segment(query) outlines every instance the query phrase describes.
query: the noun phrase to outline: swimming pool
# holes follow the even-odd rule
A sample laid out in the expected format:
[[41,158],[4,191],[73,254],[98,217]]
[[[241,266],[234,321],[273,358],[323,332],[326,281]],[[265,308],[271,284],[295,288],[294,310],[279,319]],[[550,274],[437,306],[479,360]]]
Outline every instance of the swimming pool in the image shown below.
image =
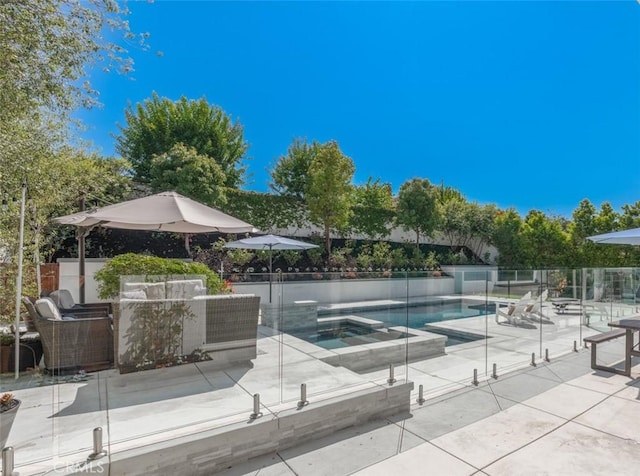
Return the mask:
[[[465,318],[481,316],[486,314],[484,305],[479,305],[477,300],[456,299],[449,301],[442,301],[414,306],[390,307],[382,309],[366,310],[359,309],[356,311],[346,309],[343,313],[356,314],[361,317],[381,321],[386,327],[397,326],[406,326],[415,329],[424,329],[425,324]],[[491,309],[486,310],[491,314]]]

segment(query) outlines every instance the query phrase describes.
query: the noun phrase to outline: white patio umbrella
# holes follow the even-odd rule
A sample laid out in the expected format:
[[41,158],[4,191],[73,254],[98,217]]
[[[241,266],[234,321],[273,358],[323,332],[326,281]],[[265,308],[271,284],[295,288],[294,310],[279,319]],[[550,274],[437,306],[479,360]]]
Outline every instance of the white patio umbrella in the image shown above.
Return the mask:
[[252,237],[230,242],[224,245],[225,248],[237,248],[263,250],[269,250],[269,302],[272,302],[272,256],[273,250],[305,250],[319,247],[313,244],[270,234],[268,235]]
[[150,230],[183,233],[203,233],[212,232],[233,233],[256,232],[257,230],[250,224],[183,196],[175,192],[163,192],[157,194],[104,207],[55,218],[58,223],[87,227],[100,226],[111,228],[138,230]]
[[640,228],[635,228],[626,230],[587,237],[587,239],[596,243],[617,244],[640,245]]
[[[254,233],[259,231],[250,224],[176,193],[171,191],[157,194],[116,204],[59,217],[52,219],[60,223],[78,226],[81,230],[79,234],[86,236],[93,227],[98,226],[109,228],[136,230],[150,230],[191,234],[212,232],[231,233]],[[84,255],[80,253],[80,278],[82,283],[84,276]],[[188,240],[185,239],[186,246],[188,250]]]

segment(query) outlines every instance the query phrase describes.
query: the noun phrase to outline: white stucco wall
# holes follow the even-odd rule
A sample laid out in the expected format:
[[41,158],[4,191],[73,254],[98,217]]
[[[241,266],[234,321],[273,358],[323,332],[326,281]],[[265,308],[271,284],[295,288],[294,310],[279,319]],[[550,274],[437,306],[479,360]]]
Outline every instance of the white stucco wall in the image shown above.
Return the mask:
[[[323,280],[274,282],[272,289],[272,302],[277,302],[281,294],[283,302],[291,302],[303,300],[313,300],[321,304],[378,300],[403,300],[428,296],[447,294],[453,294],[453,279],[449,277],[436,277],[432,278],[410,278],[406,279],[398,278]],[[255,294],[261,296],[261,302],[269,302],[269,282],[260,283],[233,283],[235,292]]]

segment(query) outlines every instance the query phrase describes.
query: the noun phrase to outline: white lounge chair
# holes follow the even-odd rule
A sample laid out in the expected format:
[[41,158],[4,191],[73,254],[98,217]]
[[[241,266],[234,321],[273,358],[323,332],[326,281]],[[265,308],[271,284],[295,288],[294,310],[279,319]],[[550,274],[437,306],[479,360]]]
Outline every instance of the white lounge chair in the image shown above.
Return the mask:
[[504,317],[507,321],[507,323],[516,326],[520,326],[525,322],[524,315],[525,309],[529,306],[531,297],[531,291],[522,296],[516,303],[512,303],[507,306],[502,308],[497,303],[496,310],[496,323],[501,324],[500,317]]
[[544,319],[545,321],[550,322],[549,317],[545,316],[542,311],[542,307],[544,303],[548,297],[548,289],[545,289],[539,296],[529,303],[524,312],[524,317],[528,320],[540,322]]

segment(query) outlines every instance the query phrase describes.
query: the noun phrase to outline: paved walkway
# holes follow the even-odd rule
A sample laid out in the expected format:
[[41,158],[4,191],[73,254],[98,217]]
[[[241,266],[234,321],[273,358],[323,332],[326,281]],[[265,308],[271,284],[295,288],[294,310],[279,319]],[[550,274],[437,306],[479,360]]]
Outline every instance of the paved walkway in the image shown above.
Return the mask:
[[[411,414],[374,422],[366,426],[344,430],[325,438],[250,461],[221,473],[225,476],[260,475],[338,476],[355,474],[364,476],[413,475],[439,475],[448,476],[482,474],[499,476],[526,475],[636,475],[640,461],[640,365],[635,365],[631,378],[600,371],[594,372],[589,368],[589,351],[585,350],[543,364],[487,381],[475,387],[461,389],[412,406]],[[621,354],[621,343],[602,344],[603,358]]]

